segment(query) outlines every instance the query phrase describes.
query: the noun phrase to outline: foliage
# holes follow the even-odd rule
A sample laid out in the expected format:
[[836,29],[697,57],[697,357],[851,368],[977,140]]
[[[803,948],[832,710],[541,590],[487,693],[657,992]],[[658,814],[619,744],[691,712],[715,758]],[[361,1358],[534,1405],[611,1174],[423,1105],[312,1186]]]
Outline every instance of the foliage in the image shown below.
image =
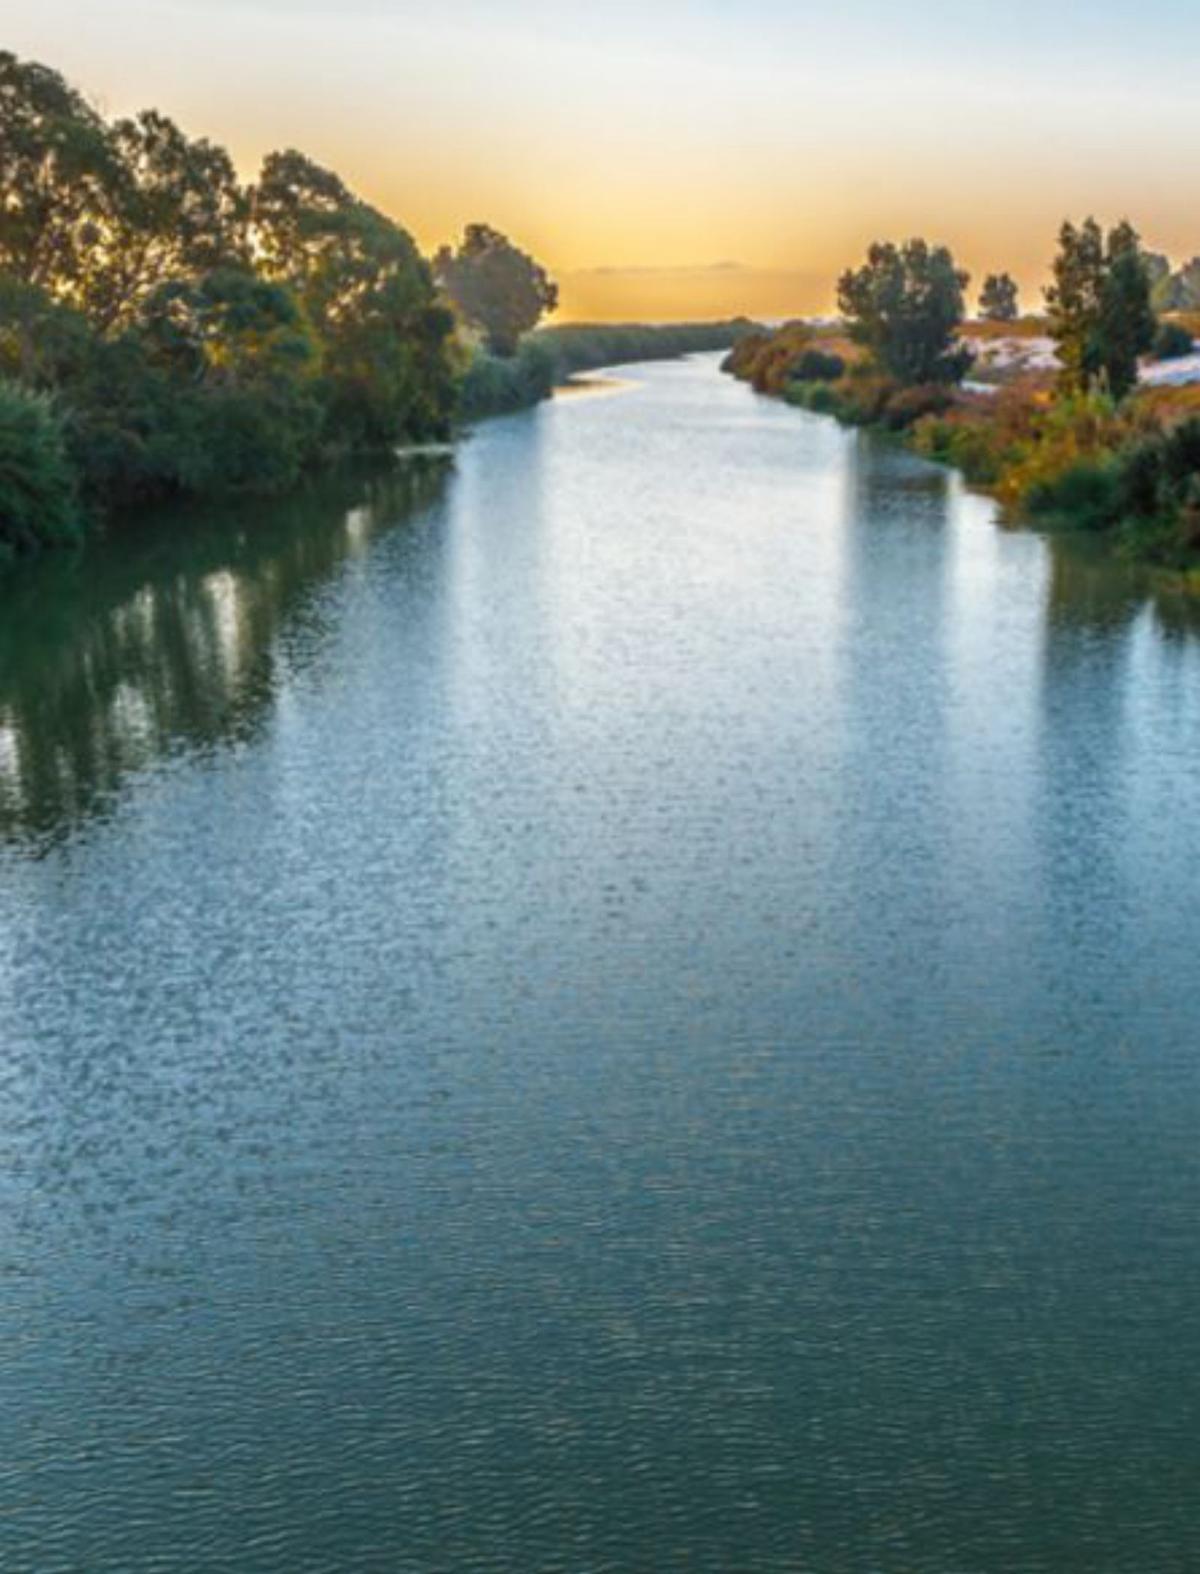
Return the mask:
[[799,319],[769,332],[750,328],[740,336],[721,368],[752,384],[758,392],[787,394],[791,384],[815,381],[834,381],[846,373],[849,356],[854,350],[842,337],[831,337],[828,330]]
[[1100,530],[1112,524],[1116,514],[1116,479],[1112,462],[1105,459],[1079,459],[1057,473],[1031,483],[1024,494],[1024,506],[1032,516],[1066,520],[1078,528]]
[[[834,416],[846,424],[873,425],[904,433],[915,451],[960,469],[971,483],[989,488],[1012,510],[1050,525],[1108,532],[1123,552],[1179,569],[1200,558],[1200,386],[1151,386],[1129,398],[1129,366],[1135,371],[1153,315],[1148,310],[1153,273],[1130,226],[1119,226],[1107,238],[1092,221],[1077,231],[1066,227],[1051,297],[1053,320],[1069,371],[1056,397],[1040,368],[1020,369],[992,391],[956,388],[940,377],[920,385],[888,371],[883,336],[906,296],[903,256],[893,248],[874,247],[866,268],[843,278],[842,295],[854,338],[871,352],[868,359],[848,362],[839,378],[806,382],[795,375],[802,357],[817,346],[829,354],[829,335],[815,324],[788,324],[772,333],[749,332],[725,361],[725,368],[805,409]],[[1045,325],[1028,319],[977,324],[979,338],[1039,336]],[[1169,323],[1158,342],[1163,351],[1190,351],[1200,317]],[[789,372],[780,388],[781,367]]]
[[898,388],[891,393],[879,416],[881,424],[893,431],[906,430],[924,418],[945,413],[954,403],[954,393],[942,382]]
[[177,391],[175,398],[190,410],[197,454],[191,471],[177,479],[188,490],[225,490],[233,486],[262,491],[276,490],[295,482],[322,420],[314,386],[320,359],[316,336],[291,291],[240,268],[220,268],[193,282],[175,282],[162,286],[148,302],[143,316],[142,343],[149,369],[165,376]]
[[66,451],[62,423],[49,398],[3,379],[0,383],[0,559],[43,546],[69,543],[79,537],[79,516],[73,475]]
[[1200,418],[1192,417],[1167,430],[1153,432],[1131,446],[1120,456],[1117,468],[1119,511],[1123,517],[1147,519],[1169,517],[1185,513],[1194,518],[1200,513]]
[[1055,340],[1062,369],[1060,384],[1068,394],[1084,394],[1096,387],[1104,387],[1120,400],[1137,384],[1138,358],[1152,347],[1156,325],[1151,299],[1151,280],[1136,232],[1124,221],[1105,235],[1092,217],[1077,228],[1068,221],[1061,229],[1052,285],[1046,291],[1050,333]]
[[914,238],[900,246],[875,242],[863,267],[843,273],[838,285],[838,302],[852,339],[865,347],[882,371],[903,385],[959,382],[971,363],[971,354],[956,339],[964,313],[964,293],[970,276],[957,269],[949,249]]
[[57,72],[36,63],[19,61],[10,51],[0,53],[0,271],[73,304],[82,301],[88,271],[106,234],[121,177],[120,160],[105,122]]
[[499,232],[484,224],[469,224],[457,251],[443,246],[434,258],[434,271],[439,284],[468,323],[482,331],[488,351],[495,356],[514,356],[522,336],[537,326],[542,316],[557,307],[558,289],[542,267]]
[[[63,453],[90,508],[106,509],[178,494],[281,489],[324,455],[450,435],[461,367],[452,312],[437,293],[430,267],[402,228],[351,193],[337,175],[293,151],[270,154],[255,187],[244,189],[224,148],[188,136],[155,109],[109,124],[56,72],[0,51],[0,373],[52,398]],[[46,447],[35,420],[11,428]]]
[[558,379],[556,359],[551,348],[532,338],[524,341],[514,356],[498,357],[481,348],[474,352],[461,385],[459,411],[464,420],[472,421],[529,407],[548,397]]
[[451,351],[452,315],[436,301],[431,273],[406,231],[352,194],[338,177],[294,150],[268,156],[251,198],[254,232],[267,276],[294,289],[315,328],[323,350],[328,437],[343,447],[382,447],[400,440],[447,436],[456,395]]
[[794,382],[833,382],[843,376],[846,370],[846,363],[842,356],[813,347],[803,351],[789,369],[789,379]]
[[812,349],[813,331],[808,322],[792,321],[770,332],[753,332],[743,337],[732,349],[724,364],[724,369],[749,383],[760,393],[779,393],[785,389],[800,358]]
[[1195,341],[1192,334],[1180,324],[1175,322],[1163,322],[1156,333],[1152,348],[1153,357],[1160,361],[1164,361],[1183,358],[1191,355],[1195,348]]
[[953,401],[953,393],[943,384],[902,386],[876,373],[852,370],[850,374],[829,382],[793,382],[785,394],[789,402],[814,413],[831,414],[847,425],[879,426],[891,431],[906,431],[924,418],[945,411]]
[[979,315],[986,321],[1005,323],[1015,321],[1019,316],[1019,294],[1017,284],[1008,273],[989,274],[983,284],[979,300]]
[[1153,308],[1159,312],[1183,312],[1200,310],[1200,257],[1195,257],[1173,272],[1167,257],[1156,254],[1143,254],[1151,280]]
[[846,405],[839,394],[837,385],[824,382],[793,382],[786,391],[785,397],[789,403],[817,414],[831,415],[841,420],[848,420]]
[[102,333],[129,324],[148,295],[165,279],[185,278],[231,264],[250,265],[246,199],[227,151],[205,140],[190,141],[170,119],[151,109],[117,123],[109,133],[120,171],[103,245],[88,250],[81,294],[86,313]]

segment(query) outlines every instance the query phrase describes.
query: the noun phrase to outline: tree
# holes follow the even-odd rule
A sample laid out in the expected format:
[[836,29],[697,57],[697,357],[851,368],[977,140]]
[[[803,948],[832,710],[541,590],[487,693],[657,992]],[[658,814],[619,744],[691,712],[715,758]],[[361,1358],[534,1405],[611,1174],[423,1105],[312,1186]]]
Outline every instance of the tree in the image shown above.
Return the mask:
[[170,119],[152,110],[116,123],[110,136],[121,169],[103,244],[90,254],[83,289],[84,307],[99,330],[105,332],[128,325],[147,296],[168,281],[194,277],[230,265],[248,265],[247,200],[226,150],[205,140],[189,140]]
[[61,300],[78,303],[82,296],[84,279],[110,224],[120,182],[120,160],[105,122],[57,72],[36,63],[21,61],[10,52],[0,50],[0,270]]
[[984,282],[979,299],[979,315],[985,320],[995,322],[1010,322],[1016,320],[1019,314],[1019,297],[1017,284],[1008,273],[989,274]]
[[904,385],[960,381],[970,365],[971,353],[957,342],[957,331],[964,314],[964,295],[970,276],[957,269],[949,249],[914,238],[898,247],[891,242],[871,245],[865,266],[843,273],[838,286],[838,302],[852,339],[867,348],[880,368]]
[[[459,352],[452,310],[440,297],[429,266],[403,228],[354,195],[336,175],[293,151],[270,155],[255,189],[243,190],[226,151],[207,141],[190,139],[166,116],[151,110],[109,125],[56,72],[0,51],[0,376],[21,386],[2,408],[6,508],[31,476],[50,476],[59,464],[92,511],[177,493],[285,486],[321,451],[377,448],[451,434],[457,396]],[[46,491],[44,536],[63,534],[50,491]],[[5,525],[10,541],[25,540],[20,522]]]
[[175,280],[161,287],[148,299],[139,324],[141,340],[151,361],[168,369],[181,381],[240,388],[307,381],[317,374],[320,353],[314,333],[288,287],[261,279],[249,271],[230,267],[217,269],[196,280]]
[[536,327],[543,315],[556,309],[559,289],[540,265],[510,242],[504,235],[485,224],[469,224],[457,252],[443,246],[434,259],[435,278],[466,321],[483,331],[488,349],[494,354],[507,357],[515,354],[522,335]]
[[338,176],[293,151],[269,155],[252,196],[252,228],[263,272],[294,289],[322,344],[330,437],[352,445],[387,446],[403,439],[447,435],[457,393],[451,357],[452,314],[438,303],[431,272],[406,230],[352,194]]
[[119,331],[130,324],[141,302],[168,279],[198,274],[231,262],[248,262],[244,197],[227,152],[204,140],[190,141],[169,118],[151,110],[109,126],[56,72],[2,52],[0,70],[0,270],[62,302],[80,307],[100,333]]
[[1139,356],[1151,350],[1157,324],[1151,301],[1151,273],[1145,263],[1138,235],[1126,220],[1105,235],[1096,221],[1090,217],[1079,227],[1064,222],[1053,269],[1054,283],[1045,291],[1051,336],[1055,339],[1061,365],[1060,384],[1068,393],[1085,393],[1102,386],[1119,400],[1137,384]]
[[1193,258],[1175,271],[1171,270],[1168,259],[1158,254],[1143,254],[1143,260],[1149,269],[1151,281],[1151,302],[1156,312],[1193,311],[1200,309],[1200,258]]
[[1200,258],[1195,257],[1181,267],[1172,277],[1176,296],[1174,310],[1200,310]]

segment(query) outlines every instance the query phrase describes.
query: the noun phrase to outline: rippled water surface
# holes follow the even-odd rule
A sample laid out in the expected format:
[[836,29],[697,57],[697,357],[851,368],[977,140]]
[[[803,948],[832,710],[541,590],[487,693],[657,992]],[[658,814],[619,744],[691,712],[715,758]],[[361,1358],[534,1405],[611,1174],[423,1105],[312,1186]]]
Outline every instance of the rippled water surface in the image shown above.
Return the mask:
[[83,560],[26,571],[0,591],[0,1561],[7,1574],[277,1571],[521,1574],[1193,1570],[1200,1566],[1200,865],[1200,653],[1187,608],[1101,563],[996,526],[990,505],[910,456],[757,398],[701,360],[629,372],[631,386],[486,425],[447,470],[333,483],[299,499],[133,531]]

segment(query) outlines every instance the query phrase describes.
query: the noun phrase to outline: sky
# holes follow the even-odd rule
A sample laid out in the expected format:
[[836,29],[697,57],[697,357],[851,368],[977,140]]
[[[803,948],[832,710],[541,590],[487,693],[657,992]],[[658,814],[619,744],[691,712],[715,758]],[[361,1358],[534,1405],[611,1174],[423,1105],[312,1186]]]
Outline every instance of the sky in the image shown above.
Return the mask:
[[1043,281],[1063,217],[1132,218],[1149,244],[1182,260],[1200,252],[1200,207],[1190,169],[1200,141],[1200,98],[1191,79],[1200,44],[1200,0],[835,0],[505,0],[6,0],[0,46],[56,67],[110,115],[154,105],[193,133],[224,143],[248,177],[266,151],[292,145],[339,172],[353,189],[401,221],[430,252],[475,219],[492,223],[542,260],[561,284],[563,319],[703,318],[741,311],[771,317],[830,310],[838,271],[858,260],[870,240],[919,234],[948,244],[973,275],[1007,268],[1032,298]]

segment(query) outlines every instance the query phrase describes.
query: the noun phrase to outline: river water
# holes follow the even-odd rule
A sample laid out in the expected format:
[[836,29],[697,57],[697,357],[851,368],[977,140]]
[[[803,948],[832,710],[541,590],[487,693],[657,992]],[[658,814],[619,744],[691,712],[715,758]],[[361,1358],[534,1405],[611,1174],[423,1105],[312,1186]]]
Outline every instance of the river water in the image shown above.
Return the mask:
[[903,451],[756,397],[704,358],[631,370],[624,384],[485,425],[447,466],[336,480],[286,503],[177,515],[11,579],[0,595],[0,1561],[8,1574],[276,1571],[520,1574],[1194,1570],[1200,1563],[1200,645],[1188,605],[1083,552],[999,527],[991,504]]

